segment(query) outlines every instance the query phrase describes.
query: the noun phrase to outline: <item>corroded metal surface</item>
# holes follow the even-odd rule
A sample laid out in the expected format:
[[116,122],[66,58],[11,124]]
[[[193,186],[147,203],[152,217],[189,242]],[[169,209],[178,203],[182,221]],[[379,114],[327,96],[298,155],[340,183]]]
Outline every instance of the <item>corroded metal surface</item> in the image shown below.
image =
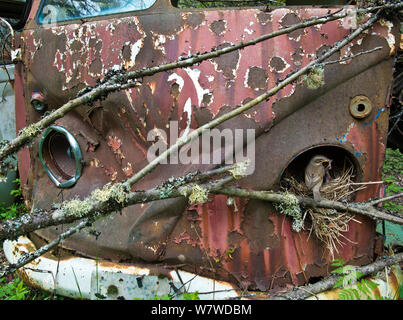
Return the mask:
[[[33,144],[20,163],[26,198],[31,200],[31,207],[49,208],[50,204],[77,196],[85,197],[95,188],[130,177],[147,164],[146,153],[152,142],[146,140],[148,132],[155,128],[169,129],[169,121],[179,121],[181,130],[197,127],[271,88],[289,73],[311,61],[324,50],[347,35],[353,26],[350,18],[300,30],[188,68],[161,73],[143,79],[143,86],[113,94],[91,106],[80,107],[55,123],[72,132],[82,148],[85,165],[82,176],[73,188],[60,191],[48,178],[38,159],[38,141]],[[84,232],[66,241],[64,246],[84,255],[120,261],[144,261],[157,264],[180,265],[183,269],[232,282],[242,288],[265,290],[291,283],[300,285],[312,278],[326,275],[331,258],[322,244],[306,231],[295,233],[288,218],[276,213],[271,204],[235,198],[236,206],[228,205],[226,196],[214,196],[205,204],[187,207],[185,199],[163,200],[148,204],[132,206],[97,222],[94,227],[100,234],[97,238]],[[327,15],[329,9],[311,8],[280,8],[267,13],[257,9],[231,10],[182,11],[169,7],[164,0],[145,12],[102,17],[49,27],[37,26],[34,18],[40,1],[34,2],[29,20],[19,42],[23,48],[24,66],[18,66],[16,87],[19,130],[25,122],[23,111],[25,105],[27,124],[39,120],[42,114],[31,107],[29,102],[33,91],[44,92],[49,110],[58,108],[85,87],[92,86],[110,70],[124,68],[131,70],[172,61],[180,57],[248,40],[311,17]],[[288,165],[301,154],[321,150],[337,156],[347,156],[356,166],[357,180],[378,182],[385,148],[388,119],[388,87],[391,80],[395,41],[393,25],[382,21],[331,58],[332,60],[379,46],[384,49],[341,63],[325,66],[324,86],[312,91],[301,83],[289,85],[275,96],[246,113],[224,123],[220,128],[256,129],[256,172],[238,183],[244,188],[275,189]],[[356,217],[362,224],[352,222],[346,236],[355,243],[345,243],[338,254],[356,265],[372,261],[375,235],[375,223],[364,217]],[[170,178],[210,166],[165,164],[160,166],[134,187],[139,190],[152,187]],[[371,113],[362,120],[353,118],[348,109],[354,96],[366,96],[373,105]],[[378,194],[378,185],[372,185],[357,194],[356,200],[363,201]],[[67,226],[38,231],[47,240]],[[30,170],[25,169],[30,158]]]

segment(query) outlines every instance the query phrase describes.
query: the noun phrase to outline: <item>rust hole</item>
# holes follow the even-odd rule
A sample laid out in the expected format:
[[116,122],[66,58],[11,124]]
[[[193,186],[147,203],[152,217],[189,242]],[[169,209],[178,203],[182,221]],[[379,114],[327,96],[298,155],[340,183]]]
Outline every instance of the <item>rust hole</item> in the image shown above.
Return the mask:
[[365,105],[361,104],[358,104],[357,109],[359,112],[363,112],[365,109]]
[[372,110],[372,104],[370,100],[365,96],[356,96],[351,100],[349,108],[350,109],[350,113],[353,117],[357,119],[361,119],[365,118],[370,115],[370,114]]
[[109,286],[108,286],[107,290],[107,294],[109,297],[113,297],[118,295],[118,289],[115,285],[111,285]]

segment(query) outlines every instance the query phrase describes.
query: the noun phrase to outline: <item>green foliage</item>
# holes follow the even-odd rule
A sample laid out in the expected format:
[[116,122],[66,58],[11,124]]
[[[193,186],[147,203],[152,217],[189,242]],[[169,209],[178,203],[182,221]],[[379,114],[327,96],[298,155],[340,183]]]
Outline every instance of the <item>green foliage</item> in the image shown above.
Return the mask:
[[197,290],[196,292],[190,293],[184,293],[183,295],[183,299],[180,300],[200,300]]
[[403,174],[403,155],[399,150],[399,149],[394,150],[390,148],[386,149],[385,159],[383,167],[383,179],[385,175],[386,176],[393,176],[391,177],[401,174]]
[[[194,292],[188,293],[183,293],[181,298],[178,300],[200,300],[199,296],[198,291]],[[167,294],[160,296],[158,296],[157,294],[152,298],[149,300],[171,300],[173,299],[175,295]],[[144,300],[141,298],[134,298],[134,300]]]
[[[390,148],[387,148],[386,151],[384,163],[382,171],[382,180],[387,184],[386,191],[386,196],[391,196],[403,192],[403,187],[401,184],[399,185],[398,177],[403,178],[403,155],[398,149],[394,150]],[[384,202],[384,209],[397,212],[403,212],[403,205],[392,201]]]
[[[344,259],[342,258],[340,259],[335,259],[331,266],[339,267],[334,270],[330,273],[341,275],[341,276],[337,281],[334,286],[335,289],[340,288],[338,300],[393,300],[389,297],[380,296],[374,291],[378,284],[370,280],[366,279],[362,279],[363,274],[357,271],[356,267],[349,265],[345,265]],[[402,298],[403,291],[401,286],[396,295],[399,294]],[[356,285],[356,288],[351,286]]]
[[149,300],[170,300],[172,299],[172,295],[166,294],[162,296],[158,296],[157,294],[152,298]]
[[0,206],[0,221],[5,220],[7,220],[20,217],[21,216],[27,212],[27,210],[21,198],[22,194],[20,186],[20,179],[17,179],[13,181],[18,184],[18,185],[17,189],[11,190],[10,194],[14,196],[15,197],[17,201],[10,206],[8,207]]
[[45,291],[37,289],[31,288],[25,286],[23,280],[15,274],[14,279],[10,281],[6,281],[5,278],[0,279],[0,300],[50,300],[48,299],[64,300],[64,297],[55,296]]
[[0,220],[7,220],[19,217],[24,214],[26,213],[26,209],[25,205],[16,203],[15,203],[10,206],[5,208],[4,207],[0,207]]
[[227,250],[226,255],[228,258],[232,259],[232,254],[235,252],[236,248],[231,248]]
[[357,271],[355,267],[353,266],[348,265],[344,266],[341,266],[330,273],[342,275],[337,281],[335,285],[334,284],[334,288],[342,288],[347,285],[352,285],[356,284],[356,281],[363,276],[363,274]]
[[[356,283],[357,287],[357,289],[353,288],[344,288],[340,290],[339,296],[339,300],[360,300],[364,299],[369,300],[373,300],[372,295],[373,297],[372,291],[379,285],[374,282],[369,280],[363,279],[362,279]],[[379,295],[374,294],[376,298],[376,300],[386,300],[390,298],[382,297],[377,296]]]
[[16,276],[12,282],[10,282],[6,283],[4,278],[0,280],[0,300],[26,300],[26,296],[28,295],[29,291],[29,289],[25,287],[23,281],[19,278]]

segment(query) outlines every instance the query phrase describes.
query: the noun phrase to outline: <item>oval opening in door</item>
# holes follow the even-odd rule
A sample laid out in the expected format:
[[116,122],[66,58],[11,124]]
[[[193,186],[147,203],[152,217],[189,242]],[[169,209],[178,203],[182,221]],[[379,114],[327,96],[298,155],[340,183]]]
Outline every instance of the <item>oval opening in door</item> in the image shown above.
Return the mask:
[[77,141],[71,133],[63,127],[59,126],[51,126],[45,130],[40,141],[39,150],[39,155],[41,163],[49,177],[56,186],[60,188],[67,188],[73,186],[81,176],[82,170],[82,155],[80,147]]

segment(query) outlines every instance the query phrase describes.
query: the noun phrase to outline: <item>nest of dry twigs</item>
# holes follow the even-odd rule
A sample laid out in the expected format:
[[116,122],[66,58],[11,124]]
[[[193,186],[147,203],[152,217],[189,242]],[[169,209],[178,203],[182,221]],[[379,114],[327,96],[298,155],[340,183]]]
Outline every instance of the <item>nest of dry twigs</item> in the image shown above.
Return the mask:
[[[349,229],[349,223],[352,221],[360,223],[354,216],[348,213],[340,213],[333,209],[315,208],[306,208],[303,216],[304,228],[310,230],[309,236],[313,233],[320,241],[324,243],[326,247],[329,251],[331,256],[334,257],[335,252],[338,253],[338,246],[341,247],[346,244],[343,240],[353,243],[355,243],[344,235]],[[353,181],[354,176],[352,166],[348,169],[343,171],[339,175],[322,186],[321,193],[322,198],[329,200],[340,201],[351,201],[354,193],[366,187]],[[291,176],[287,181],[287,191],[298,196],[308,197],[312,197],[312,191],[308,190],[304,182],[298,181]]]

